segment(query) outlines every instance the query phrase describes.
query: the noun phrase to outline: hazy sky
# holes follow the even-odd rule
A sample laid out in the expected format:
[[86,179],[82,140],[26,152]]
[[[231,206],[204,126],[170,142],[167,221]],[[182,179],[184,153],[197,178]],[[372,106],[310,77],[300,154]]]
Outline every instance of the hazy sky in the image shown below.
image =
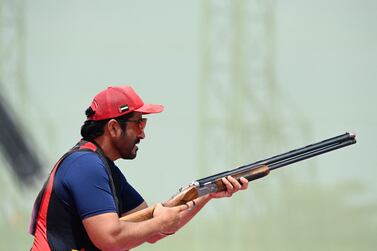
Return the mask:
[[[165,199],[186,183],[197,177],[197,153],[198,99],[201,64],[203,1],[153,1],[33,0],[26,3],[26,34],[25,38],[27,98],[21,101],[26,105],[25,111],[19,108],[20,97],[15,86],[5,84],[4,90],[17,111],[22,112],[26,128],[44,160],[46,171],[69,148],[79,139],[79,129],[84,119],[84,112],[95,94],[109,85],[129,84],[133,86],[146,102],[165,104],[165,111],[161,114],[149,117],[146,133],[147,137],[141,144],[137,160],[118,162],[134,185],[142,190],[146,199],[153,202]],[[275,14],[275,57],[274,65],[281,106],[288,118],[300,118],[300,122],[290,119],[280,125],[283,130],[297,127],[304,121],[309,132],[306,136],[290,131],[291,140],[287,142],[286,150],[349,131],[357,132],[359,141],[356,146],[316,159],[315,170],[293,167],[270,177],[271,181],[294,174],[302,180],[314,177],[325,185],[353,181],[359,182],[365,189],[356,196],[374,198],[377,190],[374,180],[376,176],[377,108],[376,94],[377,64],[377,0],[353,0],[285,1],[275,0],[274,4]],[[156,195],[153,185],[164,183]],[[266,157],[276,152],[266,152]],[[251,155],[250,161],[258,160]]]
[[[151,119],[147,132],[147,140],[142,144],[138,164],[129,163],[140,168],[147,159],[159,159],[160,163],[170,167],[184,159],[184,171],[195,165],[198,84],[200,68],[200,31],[202,15],[200,2],[174,1],[115,1],[110,4],[104,1],[29,1],[27,7],[27,82],[33,106],[32,119],[38,128],[35,133],[53,161],[79,137],[78,130],[84,118],[83,112],[96,92],[111,84],[132,84],[146,101],[163,103],[167,109],[164,113]],[[350,1],[275,1],[276,77],[280,91],[288,108],[293,107],[310,125],[314,141],[350,130],[358,133],[360,137],[358,149],[348,153],[358,156],[349,160],[349,168],[353,168],[373,153],[373,142],[376,138],[375,82],[377,61],[376,2],[372,0]],[[353,175],[362,176],[359,171],[348,171]],[[47,146],[52,143],[56,145],[53,150]],[[331,174],[336,175],[336,169],[332,169]],[[375,166],[376,160],[371,160]]]

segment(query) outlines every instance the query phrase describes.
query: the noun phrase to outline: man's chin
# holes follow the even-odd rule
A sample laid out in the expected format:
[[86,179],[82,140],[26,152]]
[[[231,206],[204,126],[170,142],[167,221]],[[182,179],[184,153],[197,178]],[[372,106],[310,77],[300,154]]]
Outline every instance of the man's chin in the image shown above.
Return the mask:
[[135,159],[137,155],[138,148],[135,144],[133,148],[133,149],[127,153],[125,153],[122,157],[122,159]]
[[123,158],[121,159],[130,159],[131,160],[136,158],[137,154],[135,153],[131,153],[133,154],[129,154],[121,157]]
[[137,150],[139,149],[135,148],[137,149],[133,149],[133,151],[122,156],[123,159],[135,159],[137,155]]

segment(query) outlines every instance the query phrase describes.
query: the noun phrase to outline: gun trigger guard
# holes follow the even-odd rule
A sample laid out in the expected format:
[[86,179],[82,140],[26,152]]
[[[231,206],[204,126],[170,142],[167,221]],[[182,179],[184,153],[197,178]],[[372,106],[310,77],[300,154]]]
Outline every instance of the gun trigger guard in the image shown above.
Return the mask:
[[[192,201],[188,201],[188,202],[184,204],[187,206],[187,210],[186,208],[187,211],[191,211],[195,209],[196,205],[195,201],[193,199]],[[190,202],[192,202],[192,206],[189,205]]]
[[188,209],[188,211],[191,211],[195,209],[196,205],[195,201],[193,199],[192,202],[193,203],[192,207],[190,207],[189,206],[187,202],[187,206],[189,207]]

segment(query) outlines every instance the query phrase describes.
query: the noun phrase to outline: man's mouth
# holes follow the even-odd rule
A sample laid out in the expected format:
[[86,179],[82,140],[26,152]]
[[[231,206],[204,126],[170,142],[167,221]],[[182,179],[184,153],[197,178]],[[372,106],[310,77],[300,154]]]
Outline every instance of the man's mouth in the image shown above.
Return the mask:
[[141,143],[140,142],[140,140],[138,140],[135,144],[134,146],[135,152],[139,149],[138,148],[137,144]]

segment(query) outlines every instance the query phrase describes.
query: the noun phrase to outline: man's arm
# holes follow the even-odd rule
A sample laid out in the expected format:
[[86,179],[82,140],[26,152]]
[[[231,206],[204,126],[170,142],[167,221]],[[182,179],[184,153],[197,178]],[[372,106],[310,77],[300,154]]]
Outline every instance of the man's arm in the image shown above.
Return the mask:
[[170,232],[178,228],[181,218],[180,212],[186,210],[188,206],[184,205],[171,208],[163,207],[160,203],[156,207],[156,215],[151,219],[137,223],[120,221],[118,215],[115,213],[106,213],[90,217],[83,220],[83,224],[89,237],[96,247],[102,250],[127,250],[135,247],[147,241],[155,236],[162,236],[162,233],[166,232]]
[[[125,250],[133,248],[145,242],[154,242],[176,232],[191,220],[211,199],[216,198],[230,197],[239,190],[247,189],[248,183],[246,179],[241,178],[242,185],[235,179],[228,176],[226,180],[224,177],[223,181],[227,188],[224,192],[215,193],[195,199],[194,202],[189,202],[188,204],[175,207],[164,207],[160,204],[157,204],[152,218],[148,220],[139,222],[130,222],[120,221],[117,213],[107,213],[89,217],[83,220],[84,227],[93,243],[101,250]],[[141,209],[147,207],[146,203],[141,203],[135,210]],[[125,214],[132,213],[130,211]]]

